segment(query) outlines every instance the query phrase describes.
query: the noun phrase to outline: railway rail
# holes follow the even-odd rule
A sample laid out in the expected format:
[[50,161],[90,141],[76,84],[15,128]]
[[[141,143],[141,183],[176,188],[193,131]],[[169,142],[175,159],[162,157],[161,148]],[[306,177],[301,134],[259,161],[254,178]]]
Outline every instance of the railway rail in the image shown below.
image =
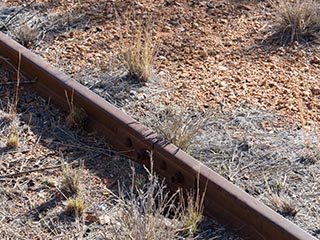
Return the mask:
[[303,240],[316,239],[291,222],[272,210],[219,175],[177,147],[160,139],[155,133],[122,112],[82,85],[51,66],[39,57],[0,32],[0,56],[4,59],[3,64],[10,64],[14,66],[21,65],[21,73],[34,81],[30,84],[32,89],[39,95],[55,104],[63,110],[67,111],[69,107],[67,103],[66,92],[70,97],[73,93],[73,100],[75,105],[84,109],[88,116],[87,128],[95,131],[99,134],[104,136],[106,140],[118,150],[123,151],[132,159],[143,164],[150,165],[149,151],[152,151],[155,171],[166,179],[168,185],[173,189],[180,187],[187,189],[194,188],[199,186],[201,191],[205,191],[204,200],[204,210],[206,215],[213,217],[223,224],[236,230],[238,234],[246,239]]

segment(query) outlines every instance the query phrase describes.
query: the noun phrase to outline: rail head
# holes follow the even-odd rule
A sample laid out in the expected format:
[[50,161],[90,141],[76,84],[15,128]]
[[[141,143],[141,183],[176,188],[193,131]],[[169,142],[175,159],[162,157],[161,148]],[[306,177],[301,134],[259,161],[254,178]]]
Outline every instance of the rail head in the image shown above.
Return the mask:
[[162,176],[166,178],[168,185],[174,188],[181,187],[186,189],[195,188],[198,180],[201,189],[206,189],[204,205],[206,214],[215,218],[219,221],[237,230],[239,234],[249,239],[313,240],[316,240],[312,236],[240,189],[189,155],[172,144],[168,144],[160,140],[155,133],[122,112],[82,85],[51,66],[39,57],[0,32],[0,55],[8,60],[12,64],[17,66],[19,61],[19,54],[21,54],[21,72],[32,79],[37,79],[37,83],[31,86],[44,98],[51,98],[51,101],[64,110],[68,110],[65,94],[74,94],[75,104],[85,110],[89,116],[88,127],[103,135],[116,149],[127,152],[129,157],[134,160],[148,165],[150,161],[148,151],[152,151],[155,170]]

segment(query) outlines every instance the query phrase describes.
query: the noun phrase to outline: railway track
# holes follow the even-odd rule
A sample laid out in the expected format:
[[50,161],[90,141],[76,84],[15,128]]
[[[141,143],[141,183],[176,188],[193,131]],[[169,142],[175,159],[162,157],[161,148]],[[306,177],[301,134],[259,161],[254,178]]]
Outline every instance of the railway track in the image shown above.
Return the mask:
[[180,187],[187,189],[194,188],[199,185],[201,191],[205,191],[204,208],[205,213],[231,228],[236,230],[238,234],[248,239],[274,239],[289,240],[293,239],[306,240],[316,239],[294,224],[249,195],[177,147],[164,141],[153,132],[141,124],[125,114],[95,94],[79,83],[49,65],[40,58],[5,35],[0,32],[0,54],[6,61],[2,60],[3,64],[11,64],[18,67],[19,57],[21,53],[21,73],[34,81],[30,86],[39,95],[55,104],[63,110],[67,111],[69,107],[67,103],[66,94],[73,97],[75,105],[84,109],[88,116],[86,127],[104,136],[110,144],[120,151],[125,151],[130,158],[145,165],[150,165],[149,152],[153,151],[154,168],[156,172],[167,180],[167,184],[173,189]]

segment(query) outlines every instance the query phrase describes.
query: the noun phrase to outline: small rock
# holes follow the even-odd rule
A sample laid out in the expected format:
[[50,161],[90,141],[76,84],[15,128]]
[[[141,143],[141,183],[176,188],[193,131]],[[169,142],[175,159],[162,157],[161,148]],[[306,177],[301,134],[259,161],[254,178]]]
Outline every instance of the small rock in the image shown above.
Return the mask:
[[237,8],[239,9],[248,11],[252,9],[252,7],[248,5],[242,4],[240,4],[240,6],[239,4]]
[[107,205],[105,204],[101,204],[100,207],[101,210],[106,210],[107,209]]
[[44,138],[46,139],[41,139],[44,143],[49,144],[53,142],[54,140],[54,138]]
[[206,59],[208,56],[208,52],[204,50],[200,52],[200,56],[202,59]]
[[233,45],[232,41],[226,41],[224,44],[225,47],[231,47]]
[[213,56],[219,53],[218,52],[217,50],[209,49],[207,52],[208,56]]
[[42,191],[37,194],[39,198],[44,199],[46,198],[46,193],[43,191]]
[[305,96],[309,97],[310,95],[309,91],[304,91],[301,93]]
[[212,9],[216,6],[212,3],[207,3],[207,8]]
[[6,166],[2,165],[0,165],[0,171],[6,172],[8,170]]
[[228,85],[225,81],[221,81],[223,82],[220,82],[220,86],[223,87],[227,87]]
[[243,178],[246,180],[249,180],[250,178],[251,177],[247,174],[244,174]]
[[129,94],[132,96],[135,96],[137,93],[138,92],[134,90],[130,90]]
[[320,95],[320,88],[318,87],[314,87],[310,89],[312,90],[311,91],[313,95]]
[[209,108],[209,104],[208,103],[204,103],[203,106],[205,108]]
[[85,53],[82,55],[86,58],[92,58],[93,56],[93,54],[91,53]]
[[306,105],[306,107],[310,110],[314,108],[314,104],[311,102],[307,102]]
[[316,56],[314,56],[311,61],[311,64],[320,64],[320,58]]
[[217,65],[217,70],[222,71],[226,71],[229,69],[227,67],[223,65],[219,65],[218,67]]
[[111,217],[109,215],[105,214],[99,217],[99,221],[101,225],[107,224],[111,222]]
[[135,96],[136,100],[141,101],[147,98],[147,95],[144,93],[140,93]]
[[226,24],[228,23],[228,20],[226,19],[221,19],[220,22]]
[[46,182],[46,186],[47,185],[50,187],[58,187],[58,185],[59,185],[57,181],[51,180],[47,180]]
[[106,17],[107,19],[111,19],[113,16],[112,14],[107,14]]
[[90,213],[88,213],[85,218],[86,221],[91,222],[97,222],[98,221],[98,217],[94,214]]
[[163,29],[164,32],[168,32],[172,31],[172,28],[169,26],[165,26]]
[[158,59],[165,60],[166,60],[168,59],[164,56],[160,55],[159,57],[158,55]]

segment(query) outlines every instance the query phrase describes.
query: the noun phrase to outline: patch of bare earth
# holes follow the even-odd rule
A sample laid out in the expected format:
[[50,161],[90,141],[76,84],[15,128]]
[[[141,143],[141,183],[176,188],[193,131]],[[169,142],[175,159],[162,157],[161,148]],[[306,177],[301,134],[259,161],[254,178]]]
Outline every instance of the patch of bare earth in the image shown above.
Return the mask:
[[[319,140],[320,92],[318,75],[320,75],[319,42],[295,43],[289,46],[274,45],[268,41],[267,37],[276,19],[276,12],[268,1],[202,1],[172,0],[152,1],[95,1],[88,0],[80,2],[66,1],[59,3],[55,1],[38,1],[34,7],[27,7],[24,11],[25,16],[34,16],[38,21],[37,29],[44,34],[30,48],[61,70],[70,74],[76,79],[103,97],[139,120],[152,127],[163,124],[163,120],[169,109],[177,109],[182,121],[196,120],[207,117],[204,126],[191,141],[190,153],[243,189],[315,236],[319,238],[320,214],[320,173]],[[130,44],[131,39],[127,32],[126,22],[135,19],[146,19],[142,16],[151,16],[158,41],[157,53],[153,67],[154,75],[153,80],[145,83],[130,80],[118,60],[119,53]],[[53,19],[60,19],[56,24],[50,25]],[[10,34],[10,27],[4,31]],[[9,1],[4,1],[9,5],[14,5]],[[162,127],[170,130],[170,126]]]

